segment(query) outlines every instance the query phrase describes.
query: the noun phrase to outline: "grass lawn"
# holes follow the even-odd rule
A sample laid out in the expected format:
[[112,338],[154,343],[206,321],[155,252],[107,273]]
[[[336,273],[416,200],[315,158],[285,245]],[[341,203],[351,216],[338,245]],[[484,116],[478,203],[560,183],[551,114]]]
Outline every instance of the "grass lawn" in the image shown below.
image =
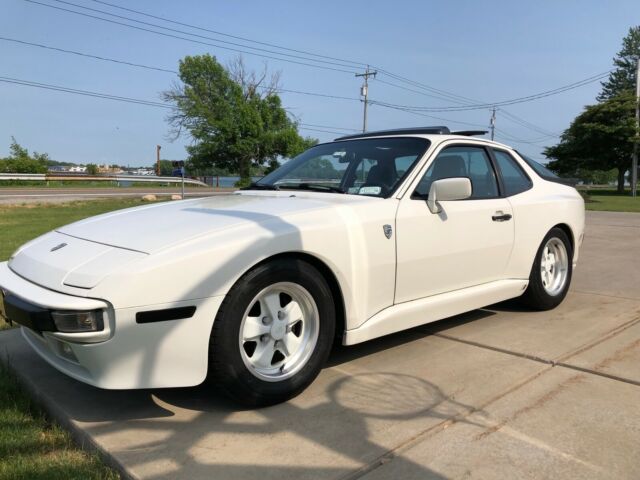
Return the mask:
[[[0,362],[0,479],[118,479],[119,475],[104,465],[97,456],[86,452],[76,446],[67,432],[49,421],[40,409],[34,405],[8,369]],[[52,229],[80,219],[118,209],[141,205],[143,201],[136,199],[112,199],[58,204],[32,204],[20,206],[0,206],[0,261],[5,261],[16,248],[27,241]],[[7,328],[6,324],[0,321],[0,329]]]
[[83,451],[76,446],[68,433],[60,427],[48,421],[39,408],[33,404],[27,395],[21,388],[11,372],[0,362],[0,478],[5,479],[44,480],[61,479],[120,479],[118,474],[104,465],[97,456]]
[[633,212],[640,213],[640,195],[633,199],[629,191],[624,194],[618,194],[615,190],[593,189],[579,189],[585,198],[585,206],[587,210],[600,211]]
[[57,204],[50,203],[40,204],[26,204],[18,206],[0,205],[0,261],[4,261],[21,245],[27,241],[58,227],[84,218],[114,210],[136,206],[146,203],[139,199],[110,199],[106,200],[95,200]]

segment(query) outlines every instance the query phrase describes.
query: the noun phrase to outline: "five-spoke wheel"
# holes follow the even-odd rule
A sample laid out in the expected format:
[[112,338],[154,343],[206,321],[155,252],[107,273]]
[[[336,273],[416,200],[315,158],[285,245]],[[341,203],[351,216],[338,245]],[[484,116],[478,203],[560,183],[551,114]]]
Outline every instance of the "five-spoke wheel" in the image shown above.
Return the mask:
[[542,284],[549,295],[556,295],[564,289],[567,279],[568,265],[569,263],[567,251],[564,243],[558,237],[553,237],[548,240],[543,249],[540,260],[540,272]]
[[249,371],[262,380],[271,381],[279,381],[294,375],[305,365],[314,349],[318,337],[319,317],[318,309],[312,296],[303,286],[289,282],[280,282],[269,286],[256,295],[245,312],[240,329],[239,341],[243,360]]
[[268,405],[284,401],[298,394],[314,380],[328,356],[334,339],[335,321],[335,305],[331,289],[322,273],[310,263],[297,258],[280,258],[259,265],[240,278],[225,297],[214,322],[209,349],[209,380],[214,388],[223,390],[237,401],[252,406]]
[[528,287],[521,299],[528,306],[540,310],[548,310],[554,308],[561,303],[568,291],[571,281],[573,252],[571,243],[564,230],[554,227],[548,233],[543,240],[539,248],[531,270]]

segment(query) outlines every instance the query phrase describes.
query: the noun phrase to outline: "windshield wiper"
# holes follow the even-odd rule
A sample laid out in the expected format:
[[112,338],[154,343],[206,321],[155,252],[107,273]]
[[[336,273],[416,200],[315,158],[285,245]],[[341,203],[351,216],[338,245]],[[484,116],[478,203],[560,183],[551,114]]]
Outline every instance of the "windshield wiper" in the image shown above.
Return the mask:
[[259,184],[254,182],[249,185],[249,186],[241,188],[239,189],[242,190],[280,190],[280,187],[276,185],[264,184]]
[[345,194],[344,190],[338,187],[330,185],[309,183],[301,183],[296,185],[283,185],[279,187],[282,189],[309,190],[316,191],[325,191],[339,193]]

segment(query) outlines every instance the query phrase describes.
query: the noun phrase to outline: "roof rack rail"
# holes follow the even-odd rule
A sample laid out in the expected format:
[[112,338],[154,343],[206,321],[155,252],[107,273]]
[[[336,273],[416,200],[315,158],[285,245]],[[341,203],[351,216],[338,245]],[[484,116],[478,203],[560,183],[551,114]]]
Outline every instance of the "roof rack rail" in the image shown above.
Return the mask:
[[461,131],[455,131],[450,133],[454,135],[468,136],[472,136],[483,135],[488,133],[488,131],[484,130],[465,130]]
[[342,140],[373,137],[375,136],[392,135],[415,134],[449,134],[451,133],[448,127],[444,126],[430,126],[428,127],[422,127],[406,128],[366,132],[358,134],[349,135],[337,138],[334,140]]

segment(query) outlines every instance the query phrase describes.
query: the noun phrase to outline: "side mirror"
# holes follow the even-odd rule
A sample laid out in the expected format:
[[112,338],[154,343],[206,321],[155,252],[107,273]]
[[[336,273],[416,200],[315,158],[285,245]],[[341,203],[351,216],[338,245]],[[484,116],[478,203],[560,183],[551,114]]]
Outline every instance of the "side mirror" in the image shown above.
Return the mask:
[[440,213],[442,209],[439,203],[440,201],[461,200],[469,198],[472,193],[472,185],[470,179],[465,177],[456,177],[454,178],[447,178],[434,181],[430,187],[427,201],[427,205],[432,214]]

